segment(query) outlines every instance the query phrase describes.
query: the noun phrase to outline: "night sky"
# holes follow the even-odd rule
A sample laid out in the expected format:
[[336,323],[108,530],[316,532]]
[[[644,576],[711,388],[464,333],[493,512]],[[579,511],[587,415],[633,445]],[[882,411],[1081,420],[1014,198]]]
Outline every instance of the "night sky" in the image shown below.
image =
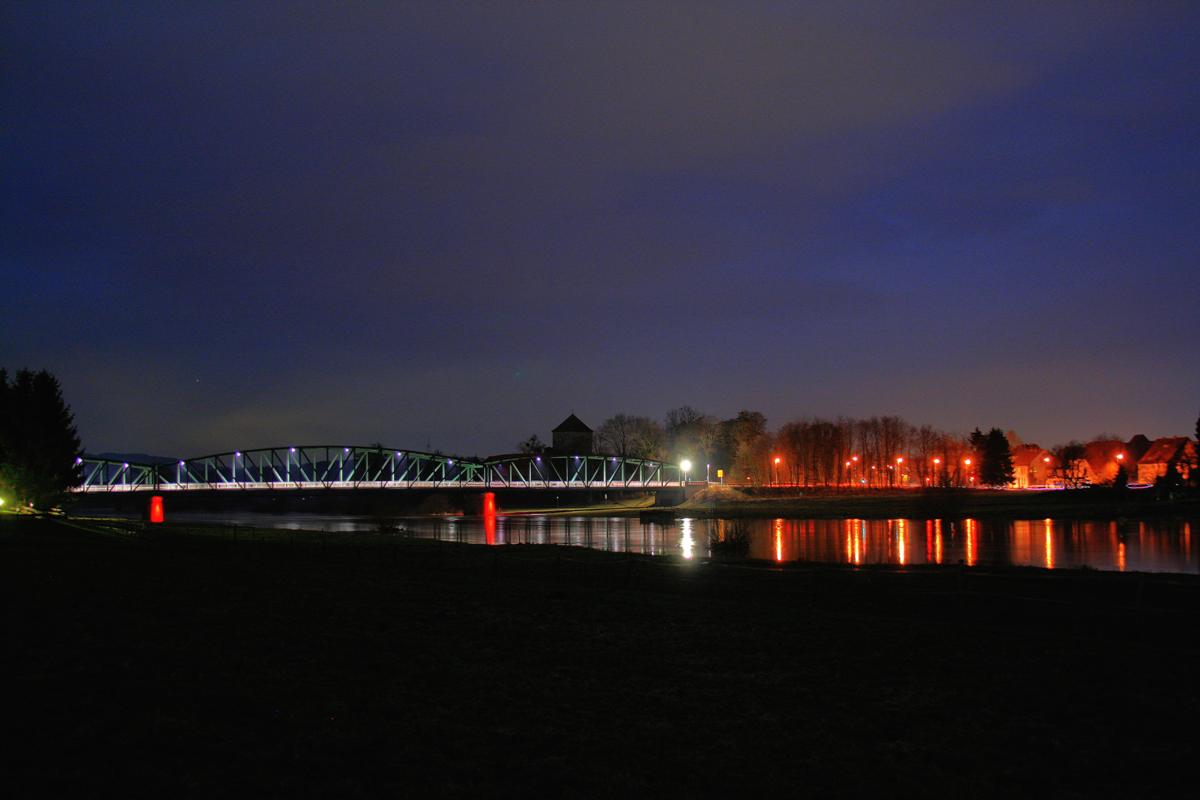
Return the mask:
[[49,368],[61,378],[87,448],[182,456],[279,444],[372,444],[486,455],[548,430],[572,410],[593,426],[617,411],[657,417],[684,402],[720,417],[758,408],[774,426],[800,415],[893,414],[956,431],[1000,425],[1044,445],[1105,433],[1158,435],[1190,433],[1200,408],[1200,239],[1200,5],[1145,3],[805,3],[383,4],[232,3],[126,5],[5,3],[0,38],[0,366]]

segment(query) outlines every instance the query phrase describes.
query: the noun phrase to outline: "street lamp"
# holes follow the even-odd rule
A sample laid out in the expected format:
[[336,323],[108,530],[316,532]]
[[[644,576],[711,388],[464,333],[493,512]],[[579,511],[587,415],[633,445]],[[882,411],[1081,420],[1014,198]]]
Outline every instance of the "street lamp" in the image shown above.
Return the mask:
[[680,467],[682,475],[682,484],[686,487],[687,479],[687,474],[691,469],[692,465],[691,461],[685,458],[680,463]]
[[775,469],[774,482],[777,487],[779,484],[779,478],[778,474],[779,470],[779,466],[781,462],[781,458],[777,455],[774,459],[774,471]]

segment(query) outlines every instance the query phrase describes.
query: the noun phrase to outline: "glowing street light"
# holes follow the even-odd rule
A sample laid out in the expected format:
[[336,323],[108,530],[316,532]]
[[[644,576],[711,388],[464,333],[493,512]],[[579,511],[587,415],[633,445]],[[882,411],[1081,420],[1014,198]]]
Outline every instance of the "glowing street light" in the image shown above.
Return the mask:
[[775,456],[773,461],[774,465],[774,482],[777,487],[779,484],[779,466],[781,462],[781,457]]
[[683,486],[687,484],[687,473],[692,469],[692,462],[687,458],[681,460],[680,465]]
[[1115,458],[1119,461],[1123,460],[1125,457],[1124,453],[1118,453]]

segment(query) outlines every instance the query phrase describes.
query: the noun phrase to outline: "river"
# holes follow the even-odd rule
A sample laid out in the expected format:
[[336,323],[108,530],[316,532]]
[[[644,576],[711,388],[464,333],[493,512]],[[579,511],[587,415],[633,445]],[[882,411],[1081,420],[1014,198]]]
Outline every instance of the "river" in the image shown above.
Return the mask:
[[[488,517],[417,517],[389,520],[412,536],[482,544],[567,544],[611,551],[677,556],[687,560],[708,557],[711,543],[740,527],[749,534],[750,557],[781,562],[815,562],[847,564],[1032,566],[1053,569],[1093,568],[1098,570],[1200,573],[1200,546],[1192,522],[1164,520],[1102,521],[1054,520],[977,520],[751,519],[747,520],[679,519],[672,523],[643,523],[636,518],[499,515]],[[371,517],[249,513],[175,513],[174,522],[204,522],[253,527],[334,532],[379,531],[379,521]]]

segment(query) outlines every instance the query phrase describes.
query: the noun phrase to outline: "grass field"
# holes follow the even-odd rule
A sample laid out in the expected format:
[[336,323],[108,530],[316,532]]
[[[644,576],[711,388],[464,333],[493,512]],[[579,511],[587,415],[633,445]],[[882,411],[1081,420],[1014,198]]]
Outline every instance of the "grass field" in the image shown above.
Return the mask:
[[7,728],[13,735],[3,754],[6,793],[366,794],[563,794],[862,793],[1004,796],[1019,792],[1071,796],[1168,794],[1191,789],[1197,748],[1198,580],[1192,577],[1018,570],[787,568],[740,563],[695,564],[566,548],[469,546],[376,535],[314,535],[169,529],[132,535],[81,530],[49,521],[0,515],[0,589],[3,593]]

